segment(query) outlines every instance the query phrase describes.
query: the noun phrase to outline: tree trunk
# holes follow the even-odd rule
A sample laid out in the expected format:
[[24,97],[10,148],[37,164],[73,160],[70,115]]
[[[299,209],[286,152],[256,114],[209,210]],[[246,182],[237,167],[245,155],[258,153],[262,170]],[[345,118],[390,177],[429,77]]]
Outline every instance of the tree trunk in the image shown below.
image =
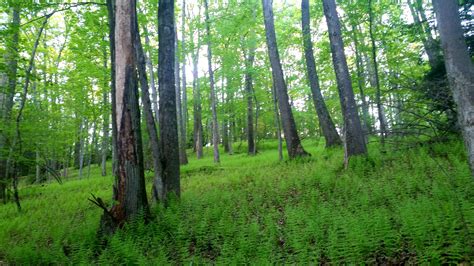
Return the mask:
[[115,96],[116,112],[115,117],[117,128],[117,153],[118,157],[117,168],[117,191],[114,204],[111,209],[102,215],[101,226],[102,232],[106,234],[110,234],[141,211],[148,212],[148,203],[146,194],[143,163],[143,159],[142,142],[140,128],[140,116],[138,100],[138,95],[136,71],[136,61],[134,43],[137,26],[135,24],[135,12],[136,4],[134,0],[116,0],[116,9],[115,46],[116,79]]
[[[181,43],[182,47],[182,58],[183,62],[182,67],[182,102],[181,100],[182,108],[182,114],[183,124],[181,129],[182,133],[182,139],[185,146],[185,153],[188,140],[187,136],[188,120],[187,93],[186,70],[186,57],[185,34],[185,24],[186,14],[185,13],[186,1],[184,0],[182,2],[182,22],[181,29],[182,39]],[[186,158],[186,164],[187,162],[187,156]]]
[[382,149],[384,149],[386,133],[387,128],[387,124],[384,112],[384,109],[381,100],[381,91],[379,78],[378,67],[377,54],[375,41],[374,34],[374,21],[372,5],[372,0],[369,0],[368,4],[369,10],[369,34],[371,42],[372,61],[374,68],[374,73],[376,92],[376,102],[378,114],[378,118],[380,126],[380,130],[381,140]]
[[[84,118],[81,123],[80,132],[79,139],[80,137],[79,146],[79,178],[81,179],[83,176],[84,159],[85,149],[85,145],[88,129],[87,122]],[[85,130],[85,134],[84,132]]]
[[[154,70],[151,57],[151,52],[149,52],[145,59],[150,75],[150,83],[152,94],[152,104],[155,115],[156,122],[158,123],[159,110],[158,107],[158,97],[155,80],[154,74]],[[149,35],[146,26],[143,26],[143,31],[145,39],[145,43],[146,47],[150,47]]]
[[87,178],[91,177],[90,176],[91,162],[92,164],[93,158],[94,153],[95,155],[96,145],[96,131],[97,125],[95,121],[94,121],[92,125],[93,130],[91,143],[90,143],[88,160]]
[[342,144],[341,140],[333,122],[328,111],[321,92],[313,52],[313,45],[311,39],[310,21],[309,0],[302,0],[302,26],[304,46],[304,50],[307,69],[307,74],[311,89],[313,102],[319,119],[319,123],[326,141],[326,147],[338,146]]
[[[104,112],[103,117],[103,122],[101,152],[101,175],[106,177],[107,173],[106,166],[106,162],[108,154],[109,132],[109,128],[110,120],[109,122],[110,114],[106,108],[107,111]],[[103,93],[103,105],[104,107],[109,106],[108,97],[106,90],[106,86],[104,86]],[[107,70],[107,55],[105,51],[104,52],[104,69]]]
[[274,118],[275,124],[276,134],[278,141],[278,147],[279,161],[282,161],[283,159],[282,143],[281,132],[281,128],[280,115],[278,110],[278,106],[276,92],[275,86],[273,84],[272,89],[273,102],[274,110]]
[[115,4],[116,0],[106,0],[109,30],[108,34],[109,36],[109,42],[111,61],[111,87],[112,121],[112,170],[114,178],[115,178],[113,188],[113,199],[117,198],[119,180],[118,179],[118,154],[117,139],[118,133],[116,116],[117,112],[116,109],[117,104],[116,101],[116,66],[115,59],[116,61],[115,42],[115,24],[116,6]]
[[452,91],[454,99],[457,105],[458,113],[458,120],[462,130],[465,144],[467,149],[471,172],[474,178],[474,66],[471,60],[464,38],[458,11],[458,5],[456,0],[433,0],[433,4],[436,15],[442,45],[444,53],[445,63],[450,87]]
[[283,130],[287,146],[287,151],[290,158],[291,159],[298,157],[311,155],[306,152],[301,144],[297,131],[296,125],[291,108],[286,85],[278,51],[275,33],[272,5],[272,0],[262,0],[264,17],[266,38],[272,71],[273,83],[274,84],[283,127]]
[[[152,197],[154,201],[163,201],[163,181],[160,175],[160,168],[161,168],[159,152],[159,142],[157,128],[155,123],[155,119],[153,115],[152,106],[150,99],[148,83],[146,71],[146,62],[145,53],[140,38],[138,26],[138,21],[135,22],[137,26],[136,31],[137,33],[135,37],[135,51],[137,59],[137,66],[141,91],[141,98],[144,110],[143,111],[145,116],[146,126],[150,142],[153,160],[154,176],[152,191]],[[150,75],[154,75],[152,71]],[[137,18],[135,14],[135,19]]]
[[175,76],[176,102],[178,118],[178,126],[179,148],[179,154],[180,164],[183,165],[187,164],[188,162],[186,154],[186,137],[184,131],[184,126],[183,111],[181,103],[181,98],[180,73],[180,67],[178,45],[177,32],[177,28],[175,26],[175,69],[174,78]]
[[203,133],[202,118],[201,97],[199,85],[198,66],[200,44],[198,42],[197,48],[195,52],[193,52],[193,107],[194,129],[193,128],[194,136],[194,146],[196,153],[197,159],[201,159],[203,156]]
[[176,96],[174,75],[175,45],[174,4],[174,0],[160,0],[159,4],[158,13],[159,27],[158,31],[159,41],[159,56],[158,69],[159,91],[159,105],[160,111],[159,115],[160,133],[160,161],[163,165],[160,169],[160,175],[163,180],[163,197],[165,204],[173,193],[178,199],[180,195],[180,177],[179,154],[179,146],[177,122]]
[[[247,105],[247,135],[248,151],[248,155],[252,155],[252,156],[256,154],[255,141],[255,137],[254,135],[255,131],[254,127],[253,104],[254,97],[253,88],[253,67],[255,56],[255,34],[252,30],[248,41],[249,45],[248,49],[248,53],[245,57],[245,89]],[[245,53],[245,46],[244,51]]]
[[214,78],[214,74],[212,66],[212,51],[211,44],[210,23],[208,5],[208,0],[204,0],[205,9],[206,27],[207,39],[208,57],[207,55],[208,60],[208,64],[210,84],[210,97],[211,101],[212,121],[212,139],[214,155],[214,162],[218,163],[220,162],[218,146],[219,144],[218,125],[216,101],[215,88]]
[[333,62],[335,70],[338,87],[339,95],[344,121],[345,153],[347,159],[354,155],[363,155],[367,154],[367,150],[354,96],[353,90],[346,59],[344,52],[344,47],[341,32],[340,22],[336,10],[336,5],[335,0],[323,0],[323,6],[328,28]]

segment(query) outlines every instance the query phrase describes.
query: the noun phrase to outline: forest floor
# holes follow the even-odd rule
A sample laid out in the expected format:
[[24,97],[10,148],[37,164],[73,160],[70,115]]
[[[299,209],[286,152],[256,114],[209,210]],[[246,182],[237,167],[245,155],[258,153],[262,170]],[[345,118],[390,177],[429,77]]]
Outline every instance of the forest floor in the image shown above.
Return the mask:
[[[275,142],[268,141],[259,144],[260,151],[256,157],[247,157],[244,145],[235,144],[235,155],[222,155],[221,164],[215,165],[212,161],[211,150],[207,150],[205,159],[197,160],[190,154],[190,163],[182,168],[182,198],[165,209],[156,205],[152,210],[155,218],[145,225],[140,218],[115,235],[104,248],[97,244],[95,236],[102,211],[88,201],[92,193],[104,199],[111,199],[113,176],[101,177],[99,168],[94,165],[89,178],[70,178],[59,184],[54,181],[39,185],[21,185],[20,194],[23,211],[18,213],[14,204],[0,205],[0,263],[22,264],[57,263],[153,264],[158,265],[199,263],[238,264],[249,263],[259,265],[272,263],[394,263],[474,263],[474,182],[470,175],[462,141],[454,140],[448,142],[407,148],[403,146],[389,147],[386,153],[380,153],[376,142],[369,146],[370,154],[368,159],[354,158],[348,170],[343,169],[343,149],[325,150],[322,143],[303,141],[305,147],[313,156],[305,160],[279,162]],[[148,194],[153,173],[147,172]]]

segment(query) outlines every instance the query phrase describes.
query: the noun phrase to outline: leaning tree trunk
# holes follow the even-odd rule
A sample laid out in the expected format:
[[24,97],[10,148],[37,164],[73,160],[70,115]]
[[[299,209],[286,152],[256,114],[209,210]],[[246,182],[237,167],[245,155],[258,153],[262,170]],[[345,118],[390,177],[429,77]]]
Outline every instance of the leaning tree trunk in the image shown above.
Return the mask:
[[163,180],[163,194],[164,202],[167,202],[172,194],[178,198],[180,195],[180,176],[179,153],[179,145],[177,123],[176,95],[174,74],[175,46],[174,7],[174,0],[160,0],[159,4],[158,13],[159,26],[158,30],[159,42],[158,72],[159,90],[159,105],[160,111],[159,115],[160,133],[160,161],[163,165],[160,169],[160,175]]
[[471,60],[464,38],[458,11],[457,1],[453,0],[433,0],[433,4],[436,15],[442,45],[444,53],[446,69],[450,86],[453,93],[453,97],[457,105],[458,113],[458,120],[462,130],[465,144],[467,149],[470,167],[472,175],[474,176],[474,66]]
[[218,124],[217,114],[216,99],[215,91],[214,74],[212,67],[212,55],[210,27],[210,23],[208,5],[208,0],[204,0],[205,9],[206,27],[207,38],[208,58],[208,64],[210,84],[210,97],[211,101],[212,121],[212,139],[214,155],[214,163],[219,163],[220,162],[218,146],[219,145]]
[[[154,201],[163,201],[163,181],[160,175],[160,169],[161,167],[159,153],[159,143],[158,134],[153,114],[151,101],[150,99],[148,81],[146,71],[146,62],[145,53],[140,38],[138,26],[138,21],[135,21],[137,27],[136,30],[137,33],[135,37],[135,51],[137,59],[137,67],[141,91],[141,98],[144,110],[147,131],[149,137],[152,154],[154,171],[154,177],[152,191],[152,196]],[[152,71],[150,75],[154,75]],[[137,19],[136,14],[135,15],[135,19]]]
[[363,155],[367,154],[367,149],[359,117],[355,100],[350,76],[344,51],[344,46],[342,38],[340,22],[337,13],[335,0],[323,0],[323,6],[328,28],[333,62],[338,86],[339,95],[344,121],[346,162],[352,155]]
[[273,82],[275,87],[284,133],[287,146],[287,151],[290,158],[291,159],[302,156],[310,155],[303,148],[298,135],[296,125],[289,102],[289,98],[282,68],[278,51],[275,33],[272,5],[272,0],[262,0],[263,6],[265,28],[268,50],[272,71]]
[[142,211],[148,212],[148,203],[146,194],[144,174],[142,143],[140,128],[140,114],[138,100],[138,93],[136,71],[136,61],[134,45],[134,40],[136,32],[135,17],[135,0],[117,0],[116,3],[115,45],[116,81],[115,93],[116,113],[114,118],[117,126],[117,155],[118,159],[117,166],[117,191],[114,204],[110,210],[105,212],[102,217],[101,224],[102,233],[111,234],[118,228]]
[[313,51],[313,45],[311,39],[310,19],[309,0],[302,0],[301,9],[302,7],[302,26],[304,46],[304,50],[307,69],[307,74],[311,89],[313,102],[319,119],[319,123],[326,141],[326,147],[338,146],[342,144],[341,140],[329,113],[320,90],[318,74],[317,73]]

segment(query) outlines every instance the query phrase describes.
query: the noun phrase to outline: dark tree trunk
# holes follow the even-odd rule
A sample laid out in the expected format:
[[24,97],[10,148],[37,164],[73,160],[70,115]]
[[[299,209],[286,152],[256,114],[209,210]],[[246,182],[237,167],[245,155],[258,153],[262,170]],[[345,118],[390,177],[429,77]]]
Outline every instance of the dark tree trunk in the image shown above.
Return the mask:
[[280,115],[278,110],[278,106],[276,92],[274,84],[272,87],[272,92],[274,111],[274,117],[276,134],[278,142],[278,147],[279,161],[282,161],[283,159],[282,143],[281,130],[281,126]]
[[[248,53],[245,57],[245,89],[247,105],[247,133],[248,151],[248,155],[255,155],[256,153],[255,139],[254,135],[255,131],[254,127],[253,104],[254,97],[253,88],[253,67],[255,56],[255,34],[252,30],[250,37],[248,41],[249,46],[248,49]],[[244,51],[245,53],[245,46]]]
[[374,68],[374,73],[376,93],[376,102],[378,114],[378,118],[380,126],[381,144],[383,149],[385,144],[385,140],[387,128],[387,124],[385,116],[381,98],[381,91],[379,78],[378,67],[377,54],[375,41],[374,34],[374,21],[372,5],[372,0],[369,0],[368,4],[369,8],[369,34],[371,42],[372,61]]
[[[152,93],[152,104],[155,115],[156,123],[158,123],[159,110],[158,109],[158,97],[155,80],[154,71],[154,70],[151,57],[151,52],[149,52],[147,57],[145,53],[144,52],[146,62],[150,75],[150,85]],[[143,31],[145,39],[145,43],[146,47],[150,47],[150,43],[148,33],[146,26],[143,26]]]
[[[135,51],[137,59],[137,67],[141,92],[141,98],[143,106],[147,130],[150,142],[153,160],[154,176],[152,192],[153,201],[163,201],[163,181],[160,175],[160,170],[159,143],[158,134],[152,109],[152,105],[150,99],[148,81],[146,71],[146,62],[145,53],[140,38],[138,26],[138,21],[134,21],[137,26],[136,31],[137,33],[135,37]],[[134,19],[137,19],[136,15]]]
[[272,0],[262,0],[264,17],[266,38],[272,71],[273,83],[274,84],[283,127],[287,148],[288,154],[291,159],[298,157],[310,155],[303,148],[298,135],[296,125],[291,108],[286,85],[278,51],[275,33],[272,5]]
[[450,87],[453,93],[453,97],[457,105],[458,113],[458,120],[462,130],[465,144],[467,149],[470,167],[472,175],[474,176],[474,66],[471,60],[464,38],[459,15],[457,1],[453,0],[433,0],[433,4],[436,15],[442,45],[444,53],[445,63]]
[[114,204],[110,210],[102,216],[101,227],[104,233],[108,234],[112,233],[119,227],[142,211],[148,213],[148,203],[146,194],[143,163],[142,142],[140,128],[140,114],[138,100],[138,94],[136,70],[136,60],[134,43],[137,26],[135,24],[135,9],[136,5],[134,0],[117,0],[116,3],[115,54],[116,72],[115,102],[116,106],[116,113],[115,117],[117,128],[117,153],[118,157],[117,168],[117,191]]
[[117,137],[118,133],[116,115],[116,66],[115,59],[116,61],[115,52],[115,15],[116,13],[115,8],[115,4],[116,0],[106,0],[108,15],[109,33],[108,31],[109,38],[109,42],[111,61],[111,87],[112,119],[112,171],[115,178],[113,192],[113,198],[117,198],[118,186],[118,168],[117,166],[118,158]]
[[[109,148],[108,149],[109,141],[109,134],[110,114],[107,110],[103,115],[103,122],[101,152],[101,173],[102,177],[107,175],[106,164]],[[108,95],[105,88],[104,86],[103,99],[103,105],[104,107],[109,106],[109,104]],[[104,50],[104,69],[107,70],[107,54]]]
[[367,150],[354,96],[353,90],[346,59],[344,52],[344,46],[341,34],[341,28],[339,19],[336,10],[336,5],[335,0],[323,0],[323,6],[328,28],[333,62],[335,70],[339,94],[344,121],[345,152],[346,156],[346,160],[353,155],[363,155],[367,154]]
[[207,38],[208,58],[208,62],[210,85],[210,97],[211,101],[212,121],[212,139],[214,155],[214,162],[218,163],[220,162],[218,146],[219,144],[218,125],[216,100],[215,89],[214,74],[212,66],[212,51],[211,44],[210,23],[208,5],[208,0],[204,0],[205,9],[206,27]]
[[[186,56],[185,33],[185,24],[186,14],[185,10],[186,6],[186,1],[184,0],[182,2],[182,22],[181,29],[182,39],[181,43],[183,64],[182,65],[182,102],[181,100],[182,108],[182,114],[183,124],[181,129],[182,133],[182,141],[185,145],[185,156],[186,154],[186,149],[188,140],[187,136],[188,120],[187,93],[186,70]],[[187,156],[186,158],[186,164],[187,162]]]
[[311,39],[310,21],[309,0],[302,0],[302,26],[304,46],[304,50],[307,69],[307,74],[311,89],[313,102],[319,119],[319,123],[326,141],[326,147],[338,146],[342,144],[341,140],[333,122],[328,111],[321,92],[313,52],[313,45]]
[[160,0],[158,10],[159,30],[158,28],[159,44],[158,80],[159,82],[159,105],[160,111],[159,115],[160,133],[160,161],[162,166],[160,169],[160,175],[163,180],[163,198],[166,204],[172,193],[178,198],[180,195],[180,177],[179,154],[179,146],[177,122],[176,94],[175,87],[174,71],[175,49],[174,4],[174,0]]

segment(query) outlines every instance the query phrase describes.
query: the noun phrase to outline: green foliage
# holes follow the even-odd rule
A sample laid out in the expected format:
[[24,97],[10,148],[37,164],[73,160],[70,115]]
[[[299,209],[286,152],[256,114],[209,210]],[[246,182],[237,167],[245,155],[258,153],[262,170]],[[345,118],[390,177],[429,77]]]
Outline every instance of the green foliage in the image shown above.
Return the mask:
[[474,255],[472,249],[474,234],[474,186],[467,164],[462,142],[456,140],[445,143],[431,144],[381,155],[373,144],[369,158],[352,158],[348,170],[343,170],[341,149],[324,150],[322,145],[308,140],[304,144],[314,156],[308,160],[277,162],[276,143],[270,141],[262,143],[259,155],[248,158],[243,147],[235,144],[236,155],[224,155],[221,165],[212,164],[211,150],[206,150],[206,158],[192,161],[182,168],[182,200],[171,202],[169,207],[155,206],[152,211],[154,216],[147,224],[140,216],[111,238],[105,247],[96,243],[95,236],[101,211],[86,200],[92,193],[105,199],[110,199],[112,177],[99,177],[99,169],[95,169],[91,178],[79,180],[73,177],[62,185],[48,183],[41,186],[24,186],[20,191],[25,212],[18,214],[12,202],[0,207],[0,247],[0,260],[12,263],[27,264],[49,263],[98,264],[230,264],[307,263],[360,264],[402,263],[423,264],[470,263]]

